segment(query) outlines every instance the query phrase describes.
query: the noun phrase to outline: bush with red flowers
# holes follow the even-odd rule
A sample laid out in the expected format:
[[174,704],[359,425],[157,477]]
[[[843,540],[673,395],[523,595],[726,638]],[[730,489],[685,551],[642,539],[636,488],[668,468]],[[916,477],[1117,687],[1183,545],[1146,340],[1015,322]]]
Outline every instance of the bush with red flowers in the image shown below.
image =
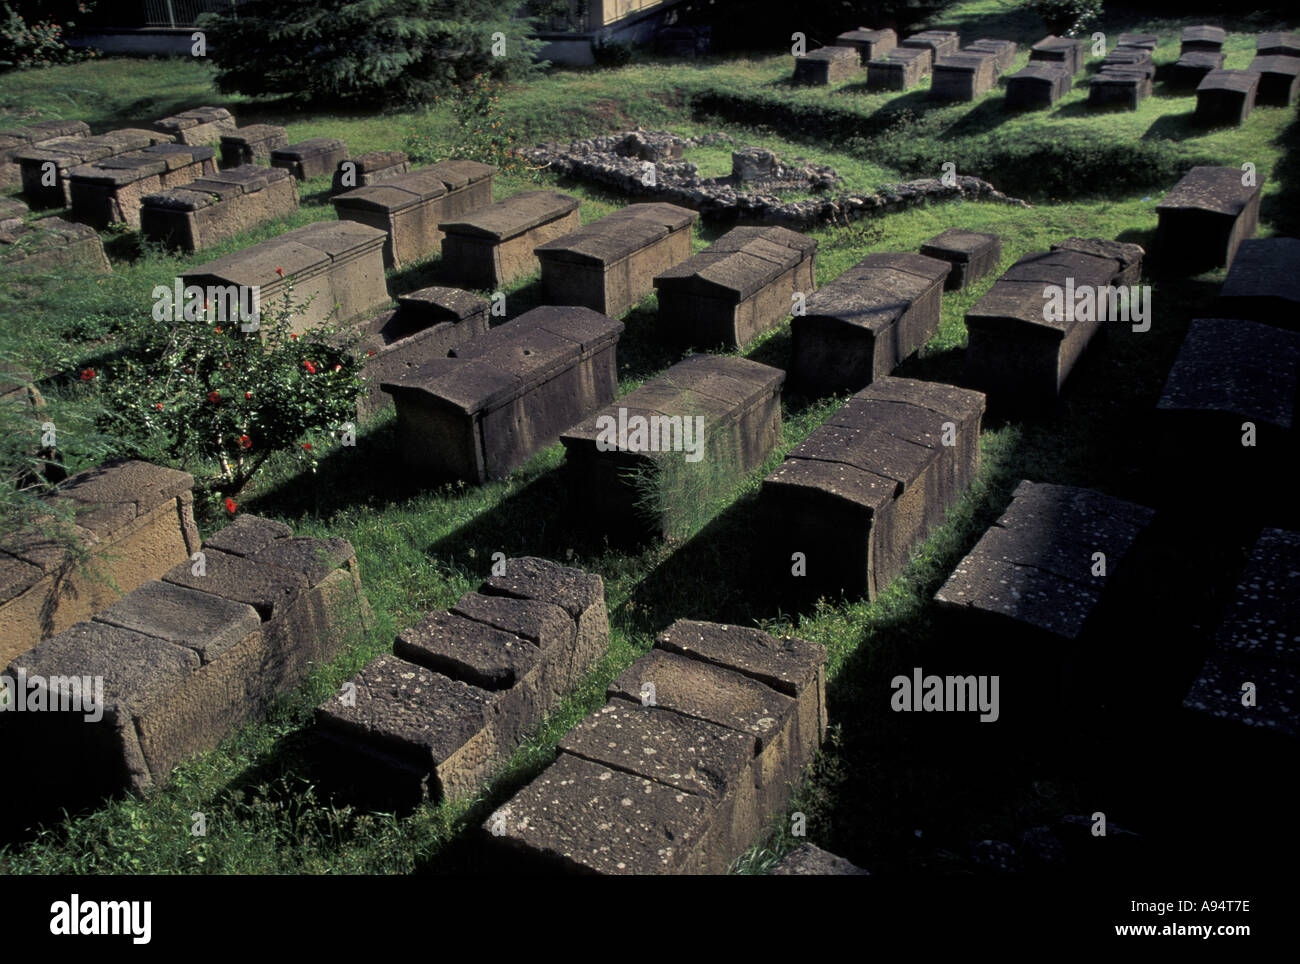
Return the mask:
[[215,318],[160,322],[149,316],[127,322],[121,356],[97,375],[105,400],[102,429],[120,438],[125,448],[141,455],[161,454],[202,477],[204,467],[212,467],[209,483],[220,496],[238,495],[273,454],[286,453],[313,470],[322,454],[321,442],[343,434],[345,424],[356,421],[356,399],[363,390],[361,363],[353,351],[358,335],[327,324],[292,333],[290,327],[303,306],[294,303],[291,283],[282,302],[262,309],[259,331],[245,332],[240,325],[223,324]]

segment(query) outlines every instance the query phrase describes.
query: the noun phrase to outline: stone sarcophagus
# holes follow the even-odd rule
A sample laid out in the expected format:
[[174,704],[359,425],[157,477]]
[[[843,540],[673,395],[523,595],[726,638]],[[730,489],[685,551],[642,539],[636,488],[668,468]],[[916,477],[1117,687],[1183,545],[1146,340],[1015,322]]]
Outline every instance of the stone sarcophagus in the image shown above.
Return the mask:
[[121,129],[91,137],[71,136],[50,141],[16,152],[14,158],[20,166],[23,194],[33,207],[59,207],[71,204],[67,173],[72,168],[138,151],[150,146],[172,142],[171,135],[140,129]]
[[141,208],[144,196],[168,189],[188,185],[196,179],[216,173],[214,148],[202,145],[160,144],[138,151],[71,168],[67,173],[73,218],[102,230],[112,224],[124,224],[133,230],[141,227]]
[[442,222],[438,227],[444,235],[442,246],[444,274],[467,287],[491,290],[537,272],[541,266],[534,251],[538,246],[572,233],[581,226],[578,198],[555,191],[527,191],[478,209],[458,219]]
[[206,247],[267,222],[285,217],[298,209],[299,197],[294,180],[287,170],[253,165],[245,165],[205,175],[182,187],[144,196],[140,211],[140,230],[143,237],[191,252]]

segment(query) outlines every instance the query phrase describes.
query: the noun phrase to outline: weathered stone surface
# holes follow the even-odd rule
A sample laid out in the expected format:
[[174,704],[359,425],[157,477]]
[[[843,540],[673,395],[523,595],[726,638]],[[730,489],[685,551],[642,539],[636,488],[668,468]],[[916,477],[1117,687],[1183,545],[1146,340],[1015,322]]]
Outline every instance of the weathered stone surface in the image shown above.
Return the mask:
[[181,277],[186,285],[246,286],[257,288],[262,306],[277,305],[289,283],[293,283],[296,310],[291,324],[294,332],[302,332],[327,320],[340,325],[371,314],[390,302],[383,270],[382,247],[387,236],[381,231],[352,221],[316,222],[191,269]]
[[1197,86],[1197,102],[1195,117],[1198,123],[1222,126],[1240,126],[1253,110],[1260,82],[1260,74],[1247,70],[1215,70],[1209,72]]
[[792,875],[796,876],[815,875],[868,875],[867,871],[860,868],[843,858],[839,857],[811,844],[804,843],[792,850],[775,866],[769,871],[769,875]]
[[1232,435],[1240,448],[1240,422],[1243,418],[1288,431],[1294,428],[1298,378],[1300,374],[1300,333],[1248,320],[1215,318],[1193,320],[1156,406],[1170,412],[1230,413],[1238,428]]
[[615,349],[623,324],[581,307],[540,307],[452,349],[453,358],[431,360],[401,380],[381,383],[381,388],[392,396],[397,410],[399,436],[408,459],[438,475],[478,482],[502,476],[558,437],[561,432],[613,398],[616,386]]
[[215,173],[215,150],[206,146],[189,146],[167,143],[73,167],[66,172],[73,218],[100,229],[119,223],[138,230],[141,223],[141,205],[144,197],[155,192],[188,185],[197,178]]
[[882,58],[896,48],[898,41],[896,32],[890,28],[876,30],[863,27],[842,33],[835,40],[835,46],[850,47],[858,51],[861,65],[866,66],[870,61]]
[[288,136],[285,128],[277,125],[257,124],[235,129],[220,136],[221,166],[227,168],[256,164],[269,164],[273,150],[288,146]]
[[1119,271],[1112,280],[1113,285],[1132,285],[1138,283],[1142,275],[1142,266],[1145,250],[1138,244],[1103,239],[1070,237],[1061,242],[1053,243],[1050,247],[1051,251],[1067,250],[1079,252],[1101,258],[1112,259],[1118,262],[1120,266]]
[[1295,103],[1300,92],[1300,50],[1291,55],[1257,55],[1248,66],[1247,71],[1257,74],[1260,78],[1255,99],[1255,104],[1262,105],[1288,107]]
[[1167,272],[1192,273],[1225,265],[1230,267],[1241,241],[1254,235],[1258,221],[1262,176],[1257,176],[1255,185],[1243,185],[1241,169],[1233,167],[1198,166],[1192,169],[1157,205],[1158,223],[1156,243],[1162,265]]
[[691,255],[692,227],[699,218],[698,213],[669,203],[632,204],[564,236],[536,247],[535,252],[542,265],[542,285],[549,303],[581,305],[613,317],[622,314],[652,291],[654,278]]
[[157,577],[198,548],[198,534],[192,517],[191,475],[143,462],[118,460],[72,476],[61,485],[55,497],[73,510],[74,524],[67,536],[90,549],[93,558],[84,572],[69,560],[65,543],[44,532],[18,533],[0,548],[0,663],[6,662],[50,636],[91,615],[147,581]]
[[999,75],[1009,69],[1013,64],[1018,50],[1015,41],[1000,39],[981,38],[968,45],[964,50],[980,53],[992,53],[995,57],[995,74]]
[[285,168],[299,181],[330,174],[335,171],[349,156],[346,142],[339,138],[317,137],[287,146],[272,149],[270,156],[271,166]]
[[[617,538],[680,535],[688,531],[700,504],[710,504],[766,459],[781,437],[780,389],[785,377],[783,371],[741,358],[694,354],[665,372],[562,433],[571,492],[585,524]],[[639,435],[634,417],[645,422]]]
[[1146,72],[1142,70],[1128,70],[1105,67],[1089,82],[1089,106],[1108,108],[1115,107],[1131,110],[1136,110],[1140,102],[1151,94],[1152,83]]
[[890,372],[937,332],[943,286],[952,267],[950,263],[918,254],[904,253],[871,254],[806,300],[804,315],[793,317],[791,379],[802,391],[824,394],[857,389]]
[[1222,69],[1224,61],[1223,53],[1199,50],[1182,53],[1175,63],[1169,66],[1165,79],[1167,87],[1174,91],[1195,90],[1202,80],[1212,71]]
[[497,168],[469,160],[449,160],[338,194],[331,199],[339,218],[358,222],[386,231],[388,238],[384,247],[384,264],[390,268],[400,267],[440,252],[443,236],[439,224],[460,217],[492,203],[492,186]]
[[1011,109],[1042,109],[1053,106],[1071,87],[1071,73],[1059,63],[1048,61],[1037,63],[1031,61],[1029,65],[1009,76],[1006,87],[1005,106]]
[[371,151],[340,161],[332,179],[331,194],[337,194],[357,188],[390,181],[410,172],[410,162],[406,152],[393,150],[389,151]]
[[251,515],[240,514],[235,520],[208,539],[204,546],[235,556],[250,557],[277,540],[286,539],[293,535],[290,527],[280,522]]
[[161,132],[173,137],[176,143],[186,145],[210,145],[218,143],[222,135],[236,130],[236,123],[230,112],[225,108],[207,106],[191,109],[159,120],[153,125]]
[[534,251],[538,246],[570,234],[581,227],[579,198],[554,191],[526,191],[472,212],[460,219],[441,223],[438,228],[445,236],[442,243],[444,272],[469,287],[491,290],[540,271],[540,263]]
[[15,275],[50,272],[61,273],[70,268],[80,272],[109,273],[111,269],[98,234],[90,226],[67,221],[57,217],[45,217],[33,222],[21,223],[0,232],[0,263]]
[[1300,33],[1275,31],[1258,33],[1256,39],[1256,56],[1277,56],[1300,57]]
[[718,872],[726,869],[705,866],[697,849],[711,824],[709,800],[657,782],[598,765],[569,754],[564,754],[489,818],[485,826],[496,844],[513,852],[531,867],[569,873],[627,874],[665,874]]
[[384,382],[401,380],[430,360],[448,357],[451,350],[489,331],[490,302],[462,289],[433,286],[398,297],[398,309],[375,315],[361,323],[363,337],[356,350],[364,357],[364,374],[370,387],[369,392],[358,400],[358,415],[367,418],[392,405],[392,397],[379,389]]
[[368,665],[344,690],[345,699],[332,698],[316,709],[321,731],[352,761],[374,771],[384,787],[379,797],[455,798],[476,791],[558,702],[577,686],[608,647],[608,626],[601,577],[530,557],[506,560],[506,572],[460,600],[455,609],[433,613],[397,637],[394,656],[384,656]]
[[1196,25],[1185,27],[1182,32],[1181,39],[1180,54],[1192,51],[1207,51],[1216,52],[1220,51],[1227,36],[1226,31],[1221,27],[1206,25]]
[[997,269],[1001,261],[1002,247],[1001,238],[995,234],[976,232],[958,228],[951,228],[927,240],[920,248],[920,253],[925,256],[949,262],[952,266],[945,283],[945,290],[960,290]]
[[930,93],[932,99],[971,102],[991,90],[996,83],[996,54],[966,50],[938,57],[934,62]]
[[1300,329],[1300,239],[1273,237],[1244,240],[1239,247],[1221,289],[1214,310],[1215,317],[1253,320],[1294,331]]
[[1071,77],[1079,73],[1083,68],[1083,39],[1050,35],[1032,46],[1029,61],[1059,66]]
[[900,45],[904,47],[930,50],[932,54],[932,59],[936,60],[940,57],[957,53],[960,45],[959,34],[954,31],[926,30],[905,38]]
[[68,206],[71,202],[66,173],[72,168],[141,150],[147,147],[171,142],[170,135],[139,129],[121,129],[93,137],[71,136],[53,139],[18,151],[13,155],[21,169],[22,193],[33,208]]
[[1024,407],[1054,402],[1078,359],[1103,322],[1096,317],[1082,320],[1070,312],[1058,320],[1045,318],[1050,287],[1066,288],[1068,282],[1075,289],[1087,286],[1099,291],[1110,286],[1123,270],[1118,257],[1103,257],[1079,250],[1065,249],[1027,254],[1006,271],[985,296],[967,312],[968,342],[965,361],[966,377],[1000,403]]
[[932,70],[932,53],[929,48],[897,47],[882,58],[875,59],[867,63],[867,85],[869,90],[882,90],[903,91],[915,86]]
[[90,128],[82,121],[44,121],[29,125],[0,131],[0,187],[9,188],[21,183],[21,169],[15,158],[19,152],[30,147],[41,146],[51,141],[90,136]]
[[[29,672],[104,676],[106,708],[102,724],[69,726],[62,714],[43,714],[26,721],[22,750],[34,760],[65,757],[82,760],[76,771],[35,788],[39,806],[79,806],[125,788],[138,792],[167,783],[171,769],[189,756],[211,749],[234,728],[265,713],[277,695],[298,684],[310,669],[329,659],[371,621],[350,545],[328,542],[341,565],[310,585],[289,571],[203,548],[207,576],[194,575],[199,565],[188,560],[161,581],[148,581],[94,617],[44,642],[14,662]],[[258,610],[257,602],[275,597],[277,580],[290,590]],[[100,480],[99,491],[112,491],[113,479]],[[260,521],[251,528],[274,528]]]
[[800,553],[807,571],[796,579],[795,588],[812,595],[845,593],[873,598],[906,567],[912,552],[942,520],[978,472],[980,427],[985,397],[974,391],[886,376],[864,389],[786,456],[785,461],[763,481],[759,508],[771,535],[767,566],[771,584],[790,585],[792,554]]
[[1158,36],[1154,34],[1149,34],[1130,32],[1120,33],[1117,42],[1117,48],[1134,48],[1152,51],[1158,46]]
[[309,585],[315,585],[323,581],[330,572],[343,567],[354,554],[351,545],[342,538],[332,537],[328,538],[285,538],[275,540],[247,557],[253,562],[276,567],[301,574]]
[[861,62],[856,48],[844,46],[829,46],[812,50],[803,55],[795,57],[795,67],[792,81],[796,84],[819,85],[831,85],[855,78],[861,72]]
[[1105,591],[1107,580],[1091,576],[1094,552],[1104,552],[1110,579],[1154,515],[1151,510],[1083,488],[1023,482],[1016,489],[1011,506],[962,561],[934,598],[948,614],[994,618],[1011,633],[1028,627],[1061,640],[1079,640]]
[[191,251],[206,247],[267,222],[288,216],[299,207],[298,193],[292,177],[285,169],[246,165],[204,175],[181,187],[143,196],[140,210],[140,229],[142,237]]
[[[1265,528],[1254,546],[1221,626],[1216,633],[1214,649],[1183,703],[1187,709],[1294,739],[1300,736],[1300,578],[1300,534],[1276,528]],[[1253,706],[1243,706],[1243,685],[1250,681],[1256,688]]]
[[791,312],[795,293],[808,297],[815,289],[816,240],[780,227],[738,227],[726,233],[705,250],[672,267],[655,278],[660,318],[679,343],[704,347],[744,347],[757,336],[780,325]]

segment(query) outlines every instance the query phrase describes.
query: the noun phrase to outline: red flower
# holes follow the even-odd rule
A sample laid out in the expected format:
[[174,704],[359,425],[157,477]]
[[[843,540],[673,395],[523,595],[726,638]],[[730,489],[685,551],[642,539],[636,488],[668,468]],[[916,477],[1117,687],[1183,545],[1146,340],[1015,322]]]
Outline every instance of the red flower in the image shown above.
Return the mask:
[[242,435],[239,440],[241,446],[246,449],[251,448],[252,444],[251,439],[246,435]]
[[80,376],[81,380],[86,381],[92,381],[96,376],[96,372],[91,367],[83,370]]
[[297,340],[299,336],[298,335],[297,333],[292,333],[290,334],[291,340]]
[[367,354],[368,358],[369,356],[373,356],[375,354],[375,350],[368,350]]
[[302,446],[304,450],[310,451],[312,447],[310,443],[302,443]]
[[216,391],[212,391],[208,393],[207,399],[212,403],[219,402],[220,398],[219,392]]
[[163,409],[163,404],[161,403],[156,403],[155,407],[158,411],[162,411]]
[[342,367],[341,362],[334,367],[333,372],[337,372],[341,371]]
[[284,275],[283,269],[280,267],[275,268],[277,274],[281,277],[285,276]]
[[232,498],[225,498],[225,507],[228,512],[233,515],[236,512],[237,504]]
[[315,374],[317,370],[313,363],[309,360],[305,360],[304,365],[309,372],[310,373]]
[[219,327],[215,327],[215,332],[221,335],[222,331],[223,330]]
[[252,397],[252,393],[246,391],[243,396],[247,399],[251,399]]

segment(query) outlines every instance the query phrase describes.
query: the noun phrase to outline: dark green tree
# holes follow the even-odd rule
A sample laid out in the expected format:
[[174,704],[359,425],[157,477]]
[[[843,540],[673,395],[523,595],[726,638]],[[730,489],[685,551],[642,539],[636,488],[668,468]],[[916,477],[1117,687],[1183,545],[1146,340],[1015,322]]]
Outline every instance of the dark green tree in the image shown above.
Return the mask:
[[254,0],[229,13],[204,15],[197,25],[206,33],[209,54],[218,67],[217,85],[222,91],[257,96],[281,96],[307,101],[341,101],[408,104],[424,102],[457,84],[484,73],[500,78],[519,77],[531,70],[538,43],[528,39],[531,21],[516,16],[518,0]]

